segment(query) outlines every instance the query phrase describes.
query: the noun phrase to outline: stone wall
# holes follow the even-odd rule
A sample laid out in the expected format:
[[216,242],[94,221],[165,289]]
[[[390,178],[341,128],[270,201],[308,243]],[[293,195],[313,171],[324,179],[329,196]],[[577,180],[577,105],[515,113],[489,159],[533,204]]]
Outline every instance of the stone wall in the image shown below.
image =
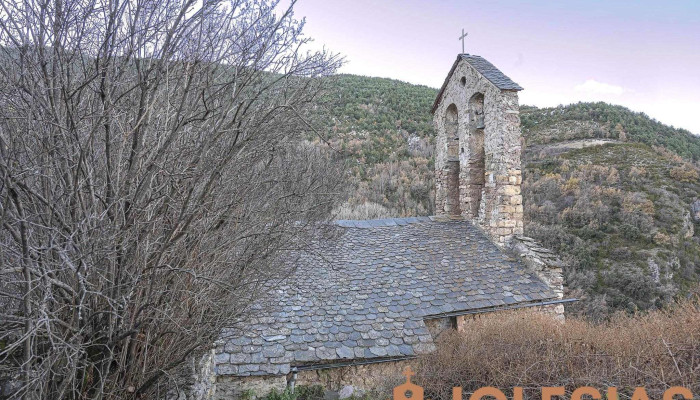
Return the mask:
[[[390,395],[392,388],[401,383],[405,379],[402,374],[403,370],[409,365],[415,369],[415,360],[401,360],[369,364],[348,366],[324,369],[302,370],[297,373],[296,386],[305,385],[309,386],[320,385],[324,388],[327,398],[338,398],[339,392],[357,396],[365,392],[371,392]],[[217,379],[216,390],[210,398],[216,400],[230,400],[245,397],[257,398],[262,397],[274,390],[280,392],[286,389],[291,378],[291,373],[287,375],[241,377],[221,376]]]
[[352,389],[355,394],[372,391],[383,394],[391,394],[390,390],[395,386],[403,382],[406,378],[401,374],[407,366],[411,366],[414,370],[416,369],[415,360],[403,360],[399,361],[392,361],[370,364],[342,367],[318,370],[300,371],[297,377],[297,385],[322,385],[329,393],[338,392],[348,386],[352,386]]
[[456,329],[456,317],[440,317],[442,318],[425,319],[424,322],[430,333],[433,338],[436,339],[444,332],[452,329]]
[[527,267],[537,274],[537,276],[553,289],[559,298],[563,299],[563,262],[554,252],[541,246],[538,242],[531,238],[523,236],[515,236],[511,241],[508,248],[509,252],[522,260]]
[[542,313],[549,314],[557,320],[562,322],[565,321],[565,309],[563,304],[552,304],[554,305],[549,305],[536,307],[537,310]]
[[287,378],[282,374],[277,376],[252,376],[246,377],[224,376],[218,376],[216,384],[216,389],[213,395],[213,400],[229,400],[238,399],[244,397],[258,398],[266,395],[274,389],[280,392],[285,390],[287,386]]
[[[557,254],[550,250],[543,247],[533,239],[528,237],[518,235],[513,237],[508,244],[507,250],[513,255],[518,258],[545,283],[553,289],[559,299],[563,299],[564,295],[563,282],[564,284],[563,269],[564,264]],[[555,313],[560,319],[564,319],[564,307],[561,303],[557,305],[547,306],[542,310]]]
[[[463,217],[471,220],[480,226],[500,245],[504,245],[514,235],[521,235],[523,231],[523,211],[521,189],[521,136],[517,91],[500,90],[470,66],[466,61],[462,60],[458,64],[447,85],[442,98],[434,114],[434,123],[437,131],[435,172],[436,190],[436,215],[449,215],[451,210],[450,183],[449,177],[456,167],[450,165],[450,155],[448,151],[451,140],[448,136],[446,123],[453,118],[446,118],[450,106],[457,109],[457,132],[459,139],[459,209]],[[476,165],[484,169],[484,177],[474,177],[470,170]],[[483,148],[474,138],[483,131]],[[483,115],[477,115],[475,108],[483,109]],[[483,116],[483,130],[479,128]],[[483,94],[483,106],[479,100]]]
[[210,400],[213,398],[216,386],[216,375],[214,363],[214,350],[212,349],[199,358],[191,357],[185,365],[171,377],[172,386],[165,396],[165,400]]

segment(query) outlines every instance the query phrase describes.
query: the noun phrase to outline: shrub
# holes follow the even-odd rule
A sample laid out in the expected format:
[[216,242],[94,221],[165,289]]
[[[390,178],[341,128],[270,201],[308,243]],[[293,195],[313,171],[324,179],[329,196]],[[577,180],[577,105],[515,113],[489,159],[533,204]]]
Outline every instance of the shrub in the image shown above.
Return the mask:
[[273,388],[271,392],[266,395],[262,400],[298,400],[298,394],[295,390],[294,392],[288,389],[288,388],[282,391],[278,391],[278,390]]
[[664,246],[669,244],[671,240],[669,236],[666,234],[662,232],[658,232],[654,235],[653,239],[656,244]]
[[634,182],[639,182],[642,178],[646,176],[647,172],[645,168],[644,167],[640,167],[632,166],[629,172],[629,176],[631,181]]
[[347,202],[334,211],[336,218],[341,220],[370,219],[386,218],[391,216],[390,212],[387,208],[380,204],[368,202],[353,206]]
[[580,179],[572,177],[566,181],[563,187],[563,191],[566,192],[575,192],[579,187],[580,183]]
[[442,336],[435,352],[420,358],[419,375],[429,378],[420,380],[426,391],[426,399],[450,399],[452,386],[462,386],[465,395],[485,385],[506,389],[517,386],[526,387],[525,394],[528,398],[539,398],[539,388],[546,386],[565,386],[569,399],[574,388],[582,386],[593,386],[603,391],[609,386],[618,387],[620,398],[629,399],[631,387],[645,386],[650,398],[659,399],[669,386],[684,386],[696,394],[700,389],[700,381],[697,377],[700,369],[700,307],[697,302],[685,301],[672,309],[633,315],[617,314],[605,322],[599,323],[570,318],[565,323],[555,323],[549,316],[532,311],[510,312],[482,316],[467,323],[465,332],[450,332]]
[[[282,391],[274,389],[262,398],[262,400],[323,400],[325,392],[323,386],[319,385],[298,385],[293,392],[288,388]],[[250,400],[255,398],[255,393],[248,391],[241,396],[242,400]]]
[[312,386],[305,385],[301,385],[296,387],[295,393],[298,400],[324,400],[324,390],[323,386],[319,385],[310,385]]
[[671,178],[679,181],[684,182],[692,183],[697,182],[700,177],[697,170],[693,166],[686,163],[680,166],[675,167],[670,170],[670,174]]

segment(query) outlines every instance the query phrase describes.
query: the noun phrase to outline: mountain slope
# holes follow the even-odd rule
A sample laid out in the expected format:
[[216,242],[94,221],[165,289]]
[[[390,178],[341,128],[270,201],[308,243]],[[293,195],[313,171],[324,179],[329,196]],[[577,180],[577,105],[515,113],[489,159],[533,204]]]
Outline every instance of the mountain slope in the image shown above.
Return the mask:
[[390,79],[364,77],[349,75],[339,75],[331,78],[335,89],[326,97],[320,125],[327,127],[327,135],[332,146],[346,154],[350,162],[352,183],[355,188],[339,218],[373,218],[389,216],[431,215],[434,211],[434,197],[432,193],[434,134],[430,109],[437,91],[431,88],[414,85]]
[[523,190],[525,204],[526,234],[535,238],[565,257],[570,267],[565,271],[568,287],[587,300],[575,307],[589,315],[602,316],[612,310],[658,308],[699,280],[700,250],[696,224],[691,215],[691,205],[700,193],[697,170],[674,155],[639,143],[610,143],[572,150],[555,157],[545,155],[539,159],[535,157],[525,164]]
[[[602,318],[612,311],[657,308],[682,295],[700,279],[700,227],[691,214],[692,206],[700,194],[696,163],[700,157],[700,139],[686,131],[672,128],[623,107],[599,103],[581,103],[544,109],[521,106],[523,134],[527,143],[523,156],[526,233],[562,254],[569,264],[565,272],[570,295],[584,299],[569,311]],[[339,210],[338,218],[373,218],[390,216],[429,215],[434,213],[433,173],[434,133],[430,108],[437,90],[393,80],[342,75],[333,78],[334,91],[328,97],[321,118],[332,146],[346,153],[351,164],[350,181],[353,190],[345,206]]]
[[662,146],[674,153],[689,160],[700,161],[700,138],[683,129],[677,129],[663,124],[650,118],[643,113],[633,112],[624,107],[600,102],[595,103],[580,103],[564,106],[540,109],[526,106],[521,107],[521,121],[523,133],[527,139],[529,145],[533,145],[567,140],[589,138],[612,138],[642,143],[652,146]]

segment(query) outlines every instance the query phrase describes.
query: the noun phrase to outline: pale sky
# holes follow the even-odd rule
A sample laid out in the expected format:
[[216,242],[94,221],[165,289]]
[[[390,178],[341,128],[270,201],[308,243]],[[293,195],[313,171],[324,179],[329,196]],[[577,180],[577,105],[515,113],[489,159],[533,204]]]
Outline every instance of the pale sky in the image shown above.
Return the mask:
[[315,39],[314,46],[322,46],[346,56],[348,62],[339,72],[397,79],[436,88],[440,86],[461,48],[459,37],[463,27],[468,34],[465,52],[483,56],[526,90],[519,93],[521,104],[543,107],[582,101],[604,101],[644,112],[662,122],[700,134],[700,0],[669,1],[589,0],[528,1],[524,0],[453,1],[387,0],[298,0],[295,17],[306,17],[305,33]]

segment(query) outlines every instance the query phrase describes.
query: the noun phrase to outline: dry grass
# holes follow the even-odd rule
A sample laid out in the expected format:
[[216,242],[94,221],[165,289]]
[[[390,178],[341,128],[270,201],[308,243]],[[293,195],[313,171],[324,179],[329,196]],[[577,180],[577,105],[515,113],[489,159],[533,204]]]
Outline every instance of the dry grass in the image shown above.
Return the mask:
[[542,386],[565,386],[569,396],[575,387],[592,386],[605,391],[610,386],[618,387],[620,400],[629,398],[634,387],[644,386],[652,399],[660,399],[664,390],[672,386],[684,386],[697,395],[700,391],[700,304],[687,301],[670,310],[652,312],[642,315],[617,315],[605,323],[595,323],[571,318],[565,323],[555,323],[548,316],[529,312],[506,313],[480,317],[470,322],[465,333],[450,332],[442,336],[437,351],[420,359],[420,383],[426,388],[426,399],[450,399],[452,386],[461,386],[466,395],[483,386],[493,386],[503,389],[509,398],[512,394],[511,387],[525,387],[525,396],[539,399]]

